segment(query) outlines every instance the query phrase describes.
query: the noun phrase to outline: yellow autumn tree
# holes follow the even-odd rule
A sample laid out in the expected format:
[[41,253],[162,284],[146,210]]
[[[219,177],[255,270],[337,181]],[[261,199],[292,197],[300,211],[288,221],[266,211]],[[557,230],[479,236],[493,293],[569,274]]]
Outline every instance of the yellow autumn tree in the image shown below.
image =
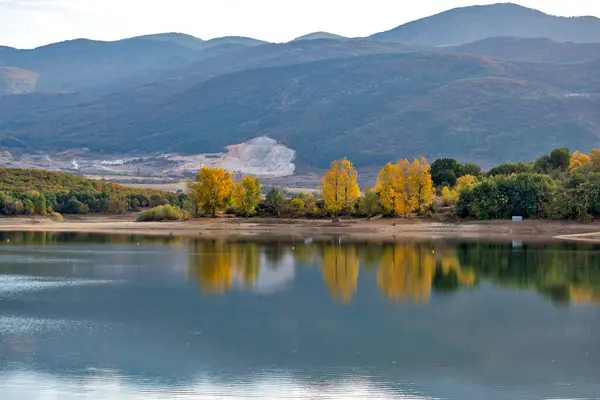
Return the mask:
[[591,161],[590,156],[587,155],[579,151],[575,151],[572,155],[570,161],[569,167],[569,171],[579,168],[588,163]]
[[222,168],[216,168],[202,167],[200,171],[195,177],[195,182],[189,184],[189,188],[196,200],[203,208],[206,213],[215,216],[217,212],[226,207],[230,201],[232,188],[232,176],[230,172]]
[[351,210],[355,205],[360,195],[360,190],[357,182],[358,174],[352,163],[347,158],[340,160],[336,160],[331,163],[330,168],[322,177],[322,194],[324,201],[326,211],[335,216],[340,212],[346,210]]
[[443,186],[441,194],[442,202],[447,206],[451,206],[457,201],[459,197],[459,193],[455,190],[451,189],[447,186]]
[[411,192],[417,197],[414,201],[416,204],[416,209],[421,213],[426,212],[433,202],[435,195],[434,187],[430,171],[430,166],[425,157],[422,157],[418,159],[414,159],[409,172],[409,180],[411,187]]
[[388,162],[380,171],[377,178],[376,190],[379,194],[382,206],[386,212],[391,213],[395,212],[396,206],[397,191],[398,185],[397,181],[400,175],[397,164],[393,164]]
[[472,175],[467,174],[457,178],[456,185],[456,189],[459,193],[462,190],[471,186],[476,182],[476,177]]
[[417,175],[415,171],[414,165],[410,163],[408,159],[403,159],[398,161],[398,166],[399,176],[397,181],[398,183],[398,195],[396,203],[396,214],[406,217],[417,209],[419,204],[419,191]]
[[233,184],[232,197],[232,203],[238,213],[245,215],[253,215],[261,199],[262,194],[260,180],[259,178],[252,176],[244,176],[241,182]]
[[401,159],[395,164],[387,163],[379,173],[377,179],[376,189],[379,193],[382,205],[387,212],[405,216],[417,210],[424,210],[433,202],[434,194],[429,165],[425,159],[415,159],[412,164],[406,159]]
[[327,245],[323,250],[322,269],[323,278],[333,297],[340,300],[345,304],[349,303],[357,289],[357,285],[359,273],[359,260],[355,246],[351,245],[347,246]]

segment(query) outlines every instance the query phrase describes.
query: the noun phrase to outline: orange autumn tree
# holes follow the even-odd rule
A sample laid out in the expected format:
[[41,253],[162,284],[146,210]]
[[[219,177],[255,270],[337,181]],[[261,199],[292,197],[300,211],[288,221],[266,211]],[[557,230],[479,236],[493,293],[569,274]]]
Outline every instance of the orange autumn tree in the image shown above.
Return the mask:
[[241,182],[233,184],[232,197],[232,203],[238,213],[245,215],[252,215],[258,206],[262,196],[261,186],[259,178],[252,176],[244,176]]
[[215,216],[217,212],[225,208],[230,203],[232,188],[232,176],[230,172],[222,168],[216,168],[202,167],[199,173],[196,174],[194,183],[189,184],[189,188],[195,198],[202,207],[206,213]]
[[360,190],[357,181],[358,175],[356,170],[351,162],[346,157],[341,160],[336,160],[332,162],[328,171],[326,171],[322,178],[322,188],[321,188],[326,210],[334,216],[338,215],[342,211],[347,211],[352,209],[355,205],[360,196]]
[[579,151],[575,151],[572,155],[570,161],[569,168],[568,166],[569,171],[582,167],[582,166],[591,162],[590,156],[587,155]]

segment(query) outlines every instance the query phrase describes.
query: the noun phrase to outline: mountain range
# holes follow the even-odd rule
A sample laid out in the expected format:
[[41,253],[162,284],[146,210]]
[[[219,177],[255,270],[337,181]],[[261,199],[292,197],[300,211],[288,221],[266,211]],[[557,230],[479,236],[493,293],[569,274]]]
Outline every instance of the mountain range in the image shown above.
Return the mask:
[[527,160],[559,146],[588,150],[600,143],[600,19],[592,17],[567,18],[552,16],[513,4],[498,4],[454,9],[364,38],[348,38],[321,31],[306,35],[287,43],[269,43],[245,37],[225,37],[206,41],[179,33],[148,35],[111,42],[77,39],[28,50],[0,47],[0,146],[15,152],[49,152],[82,147],[103,153],[134,154],[159,151],[189,154],[221,151],[226,146],[260,136],[269,136],[296,150],[298,157],[308,164],[323,168],[333,158],[347,156],[360,166],[377,165],[396,158],[422,155],[432,158],[449,156],[491,164],[511,160]]

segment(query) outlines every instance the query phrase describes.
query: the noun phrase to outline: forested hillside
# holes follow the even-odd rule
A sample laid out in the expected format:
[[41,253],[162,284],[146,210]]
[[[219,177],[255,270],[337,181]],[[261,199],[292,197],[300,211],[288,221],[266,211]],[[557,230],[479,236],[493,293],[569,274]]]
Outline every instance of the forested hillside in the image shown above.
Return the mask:
[[14,169],[0,168],[0,214],[7,215],[44,215],[56,212],[68,214],[84,214],[90,212],[100,212],[119,213],[127,211],[136,211],[141,208],[166,204],[174,204],[179,205],[179,195],[162,191],[130,188],[102,181],[75,176],[69,174],[40,170]]
[[93,150],[113,152],[158,151],[193,153],[220,151],[224,146],[266,134],[296,150],[301,158],[312,165],[325,166],[332,159],[347,156],[360,166],[374,165],[401,157],[419,154],[432,158],[447,156],[492,162],[527,159],[557,147],[570,146],[585,149],[595,145],[599,139],[600,61],[571,64],[518,63],[464,55],[429,53],[411,53],[346,58],[284,67],[254,69],[218,77],[162,100],[155,97],[145,106],[143,92],[125,96],[113,95],[101,101],[73,105],[34,115],[26,113],[12,117],[7,128],[0,131],[3,142],[18,143],[25,148],[62,149],[72,147],[88,147]]

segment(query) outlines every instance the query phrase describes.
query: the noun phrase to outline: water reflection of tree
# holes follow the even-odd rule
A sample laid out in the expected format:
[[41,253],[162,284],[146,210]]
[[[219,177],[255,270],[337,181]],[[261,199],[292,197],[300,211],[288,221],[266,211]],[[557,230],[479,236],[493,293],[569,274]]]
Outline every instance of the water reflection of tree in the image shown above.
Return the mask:
[[238,280],[246,286],[252,286],[258,278],[260,271],[260,250],[257,244],[239,243],[234,243],[222,241],[201,241],[191,243],[189,268],[195,277],[202,291],[208,293],[223,293],[231,288],[234,279]]
[[416,246],[412,244],[405,243],[386,246],[383,251],[379,267],[377,271],[377,279],[378,287],[385,296],[390,299],[403,302],[412,300],[416,303],[426,303],[429,299],[433,280],[435,272],[435,260],[432,251],[421,246]]
[[457,252],[460,262],[464,265],[470,265],[481,279],[489,280],[506,287],[533,288],[556,303],[563,304],[570,302],[578,303],[590,301],[597,302],[600,297],[600,257],[596,248],[579,244],[575,245],[571,244],[525,245],[520,248],[514,248],[510,245],[502,244],[466,244],[457,246]]
[[111,234],[80,232],[58,232],[36,231],[24,231],[22,232],[0,232],[0,243],[14,245],[47,245],[62,244],[83,243],[106,244],[159,244],[170,245],[182,243],[186,243],[188,239],[184,237],[176,236],[152,236],[121,234]]
[[339,299],[345,304],[349,303],[357,289],[359,270],[359,260],[355,246],[343,246],[331,244],[324,247],[322,259],[322,271],[323,279],[330,291],[333,297]]
[[348,303],[357,290],[359,265],[367,271],[376,271],[378,288],[387,298],[393,301],[423,303],[428,302],[432,290],[448,292],[454,291],[464,286],[473,286],[476,282],[474,270],[462,268],[455,253],[452,248],[443,248],[436,254],[431,243],[406,242],[394,244],[351,244],[339,245],[331,243],[323,243],[315,245],[321,247],[321,261],[323,277],[333,297],[339,299],[344,303]]
[[332,297],[345,304],[349,303],[358,290],[359,266],[368,274],[374,272],[380,292],[391,301],[422,303],[428,302],[432,293],[448,294],[477,285],[480,281],[488,281],[506,287],[532,288],[542,295],[559,304],[571,302],[578,304],[588,302],[600,303],[600,257],[596,251],[587,251],[579,245],[535,245],[518,248],[502,244],[453,244],[441,242],[408,242],[392,244],[341,244],[330,242],[303,244],[268,244],[215,242],[195,242],[191,244],[190,268],[203,291],[221,293],[227,291],[235,281],[248,287],[256,283],[260,272],[261,257],[274,265],[280,263],[287,251],[295,258],[297,267],[315,265],[320,267],[323,280]]

